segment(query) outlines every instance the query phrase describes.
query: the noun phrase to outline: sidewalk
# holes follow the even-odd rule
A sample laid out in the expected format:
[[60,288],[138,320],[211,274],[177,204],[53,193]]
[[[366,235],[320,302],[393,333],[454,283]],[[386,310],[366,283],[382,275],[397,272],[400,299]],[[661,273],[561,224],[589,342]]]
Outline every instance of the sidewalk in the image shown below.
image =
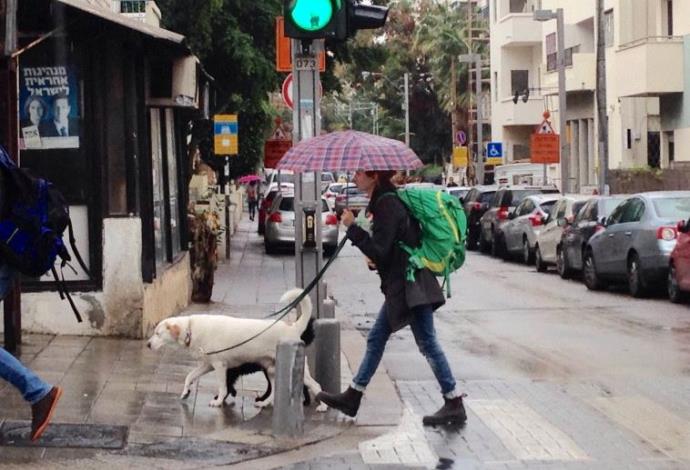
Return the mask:
[[[192,358],[171,350],[149,351],[143,341],[120,339],[38,335],[25,335],[20,358],[46,380],[66,389],[50,428],[36,447],[25,441],[31,411],[13,387],[0,381],[0,467],[42,468],[68,466],[82,468],[188,468],[235,465],[239,468],[273,468],[293,465],[297,468],[318,468],[322,465],[337,468],[368,468],[360,457],[359,442],[374,438],[396,426],[403,411],[397,390],[386,374],[377,373],[362,404],[361,420],[352,420],[332,410],[324,414],[314,412],[313,406],[305,409],[304,435],[298,439],[276,439],[271,434],[271,409],[261,411],[253,406],[254,398],[265,390],[265,381],[261,373],[242,378],[237,383],[236,404],[219,409],[207,407],[215,392],[215,381],[212,374],[203,377],[184,402],[179,399],[185,376],[195,363]],[[266,256],[255,226],[245,216],[231,241],[230,260],[222,260],[216,273],[213,301],[210,305],[193,304],[185,313],[210,313],[262,317],[275,310],[281,295],[294,284],[294,255]],[[347,319],[342,319],[342,387],[347,385],[364,349],[364,338]]]

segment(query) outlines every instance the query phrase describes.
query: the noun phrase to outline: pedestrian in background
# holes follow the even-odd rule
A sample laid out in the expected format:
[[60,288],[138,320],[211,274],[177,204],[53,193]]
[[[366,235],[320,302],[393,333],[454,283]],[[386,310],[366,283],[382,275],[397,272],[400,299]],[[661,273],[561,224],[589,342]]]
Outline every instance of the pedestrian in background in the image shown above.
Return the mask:
[[249,217],[252,222],[255,218],[258,200],[258,196],[257,185],[256,181],[252,181],[248,186],[246,191],[247,196]]
[[[14,386],[31,406],[32,418],[30,437],[32,441],[38,440],[48,426],[54,412],[57,403],[62,394],[62,389],[56,386],[52,386],[46,383],[33,372],[3,348],[0,348],[0,377]],[[4,298],[12,284],[14,276],[14,270],[6,264],[0,263],[0,300]]]
[[369,269],[376,269],[381,279],[381,288],[385,299],[367,339],[366,353],[351,384],[345,392],[338,394],[322,392],[316,398],[350,416],[356,416],[364,392],[379,364],[387,342],[392,333],[410,324],[418,348],[426,358],[440,386],[445,403],[435,414],[423,417],[423,423],[427,425],[465,422],[466,418],[462,397],[456,390],[456,383],[445,355],[437,339],[433,319],[433,312],[446,302],[435,275],[427,269],[417,270],[414,283],[406,280],[408,254],[398,245],[399,240],[410,247],[418,246],[420,241],[420,228],[417,222],[410,217],[404,204],[395,194],[396,189],[391,180],[395,171],[356,171],[355,178],[356,187],[370,195],[370,203],[367,210],[372,216],[372,235],[356,224],[354,214],[346,208],[343,212],[341,221],[347,228],[346,236],[365,255]]

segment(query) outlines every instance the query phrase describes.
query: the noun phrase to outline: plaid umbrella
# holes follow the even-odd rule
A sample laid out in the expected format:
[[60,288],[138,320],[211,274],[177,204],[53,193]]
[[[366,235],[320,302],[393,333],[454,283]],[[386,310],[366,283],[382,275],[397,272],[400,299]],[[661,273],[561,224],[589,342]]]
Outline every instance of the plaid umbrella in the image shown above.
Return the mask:
[[256,181],[260,181],[261,177],[257,175],[246,175],[241,177],[240,177],[238,181],[239,184],[247,184]]
[[297,172],[316,171],[396,170],[415,169],[424,165],[412,150],[403,143],[399,141],[362,132],[349,130],[345,131],[334,132],[302,141],[291,148],[282,158],[277,165],[277,169],[292,170]]

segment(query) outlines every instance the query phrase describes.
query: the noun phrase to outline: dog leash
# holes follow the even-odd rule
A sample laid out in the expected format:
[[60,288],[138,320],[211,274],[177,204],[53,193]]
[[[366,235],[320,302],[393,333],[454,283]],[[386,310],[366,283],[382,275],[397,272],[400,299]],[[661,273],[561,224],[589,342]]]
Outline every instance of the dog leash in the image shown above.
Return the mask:
[[344,246],[347,241],[347,237],[344,237],[338,245],[336,250],[327,262],[315,277],[294,300],[281,309],[264,318],[267,319],[279,315],[275,320],[265,328],[242,342],[226,348],[210,352],[200,351],[206,355],[212,355],[228,351],[239,347],[251,341],[267,331],[286,316],[292,308],[295,308],[301,301],[318,283]]

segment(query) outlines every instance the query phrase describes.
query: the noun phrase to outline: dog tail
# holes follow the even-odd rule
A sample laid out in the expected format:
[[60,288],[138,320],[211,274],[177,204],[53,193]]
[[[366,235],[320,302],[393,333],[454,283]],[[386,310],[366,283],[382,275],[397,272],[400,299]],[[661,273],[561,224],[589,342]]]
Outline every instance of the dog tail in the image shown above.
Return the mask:
[[[293,327],[299,331],[300,335],[306,330],[312,315],[312,303],[309,295],[305,295],[298,305],[299,317],[293,326]],[[300,288],[294,288],[285,293],[280,300],[283,303],[290,303],[296,299],[304,290]]]

